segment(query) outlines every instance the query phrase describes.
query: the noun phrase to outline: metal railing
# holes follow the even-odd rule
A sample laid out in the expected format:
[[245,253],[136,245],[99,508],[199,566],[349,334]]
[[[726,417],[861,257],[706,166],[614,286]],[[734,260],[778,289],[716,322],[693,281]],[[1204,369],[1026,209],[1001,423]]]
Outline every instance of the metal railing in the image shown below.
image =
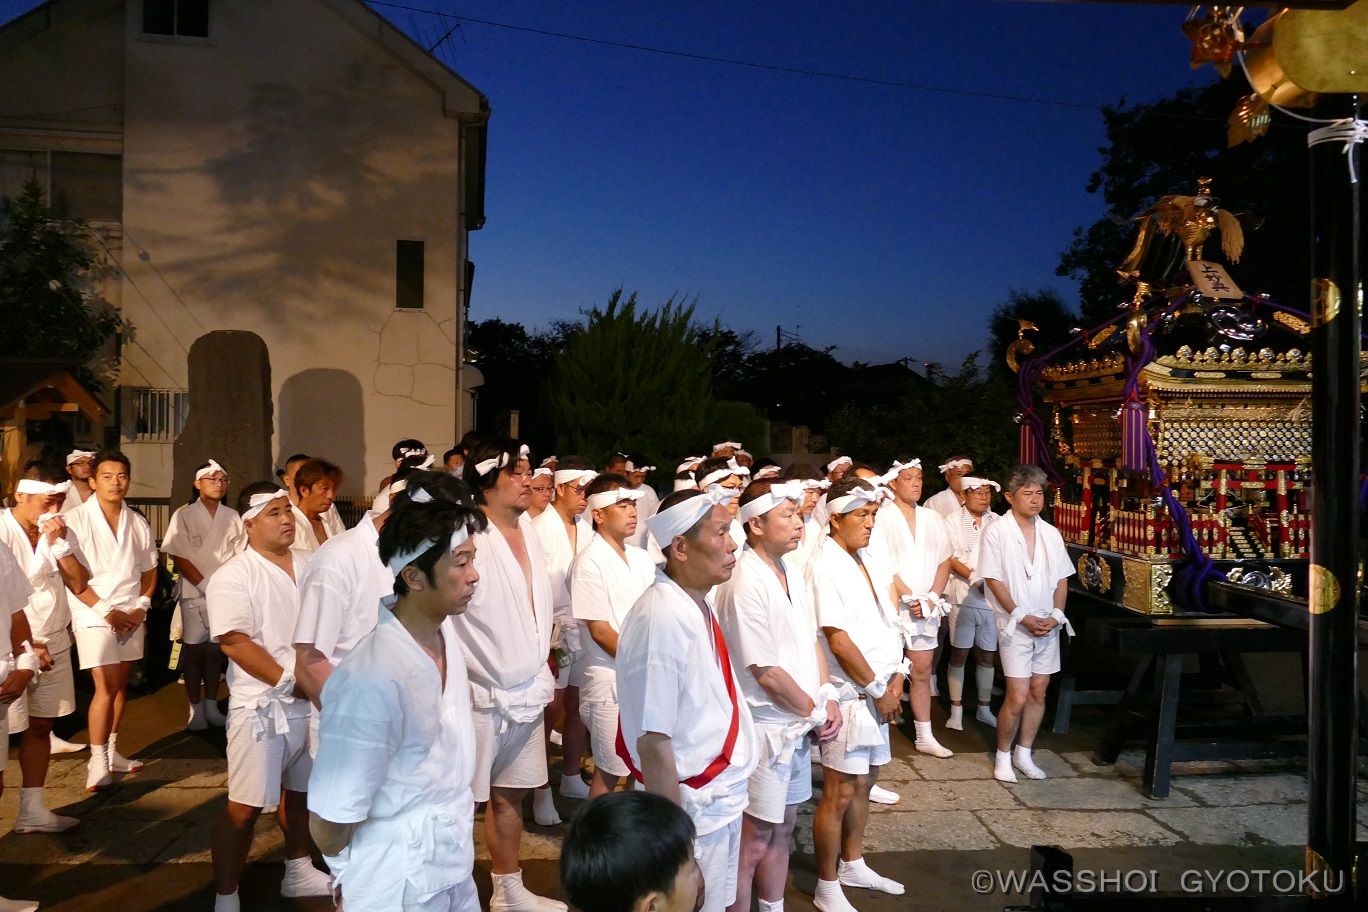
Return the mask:
[[187,390],[147,388],[130,388],[128,392],[132,409],[132,440],[139,442],[173,442],[182,431],[189,416],[190,398]]

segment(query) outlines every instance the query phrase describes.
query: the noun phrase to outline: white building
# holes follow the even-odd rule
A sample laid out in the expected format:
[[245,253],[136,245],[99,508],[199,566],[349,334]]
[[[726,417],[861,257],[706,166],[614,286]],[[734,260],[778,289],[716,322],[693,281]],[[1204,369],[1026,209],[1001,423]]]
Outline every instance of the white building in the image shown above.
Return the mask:
[[172,444],[187,411],[187,353],[196,339],[213,330],[251,330],[269,347],[274,405],[273,455],[307,451],[343,465],[346,494],[370,494],[392,467],[389,448],[400,437],[416,436],[438,452],[470,428],[472,369],[458,370],[470,276],[466,235],[483,224],[484,153],[489,104],[480,92],[358,0],[53,0],[0,28],[0,195],[13,194],[26,179],[37,178],[57,201],[96,226],[118,268],[105,292],[133,326],[111,403],[120,428],[120,444],[135,462],[134,497],[165,497],[169,494]]

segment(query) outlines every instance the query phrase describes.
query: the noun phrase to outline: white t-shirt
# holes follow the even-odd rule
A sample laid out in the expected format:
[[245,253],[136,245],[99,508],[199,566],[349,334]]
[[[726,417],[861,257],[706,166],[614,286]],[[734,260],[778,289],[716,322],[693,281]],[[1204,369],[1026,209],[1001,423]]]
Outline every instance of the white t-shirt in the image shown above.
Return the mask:
[[[984,530],[980,544],[980,562],[975,568],[977,578],[998,580],[1006,585],[1014,602],[1028,614],[1044,617],[1052,614],[1054,591],[1059,581],[1076,573],[1062,539],[1056,528],[1038,516],[1033,519],[1036,535],[1034,558],[1028,558],[1024,537],[1014,516],[1008,511]],[[1006,622],[1008,615],[988,588],[987,600],[997,613],[1000,624]]]
[[[92,495],[86,502],[65,516],[68,526],[75,534],[92,575],[88,585],[109,607],[130,610],[139,598],[141,574],[156,568],[158,561],[150,526],[144,518],[126,505],[121,505],[117,536],[106,521],[96,496]],[[78,600],[71,600],[70,605],[74,623],[95,626],[105,625],[104,618]]]
[[[878,563],[878,557],[866,549],[858,552],[869,574],[869,579],[854,558],[828,535],[807,570],[817,627],[843,630],[862,654],[877,678],[887,678],[897,670],[903,659],[902,635],[896,621],[897,614],[889,602],[887,582],[891,577]],[[829,673],[836,682],[849,680],[823,635],[822,642]],[[854,687],[858,688],[869,682],[849,681]]]
[[310,644],[327,658],[334,668],[375,627],[382,599],[393,594],[394,577],[379,557],[378,534],[373,515],[367,514],[355,527],[325,542],[310,558],[299,579],[299,611],[292,638],[294,644]]
[[[637,600],[656,579],[656,564],[645,550],[629,545],[625,546],[625,558],[619,555],[605,539],[595,533],[583,554],[577,558],[571,568],[570,585],[573,615],[577,621],[607,621],[620,635],[624,620]],[[593,703],[617,703],[615,660],[589,635],[587,628],[582,637],[586,656],[583,681],[580,686],[580,701]]]
[[[12,617],[24,611],[27,601],[33,592],[20,565],[6,549],[0,549],[0,661],[12,654]],[[0,679],[7,677],[11,666]]]
[[513,691],[528,684],[544,672],[549,680],[548,662],[552,623],[553,597],[544,554],[530,519],[524,513],[518,520],[531,573],[528,579],[503,535],[493,523],[473,537],[476,544],[475,565],[480,581],[466,611],[452,620],[460,637],[477,706],[485,709],[485,690]]
[[783,668],[814,702],[822,682],[816,657],[817,631],[805,581],[799,571],[780,561],[788,586],[786,594],[775,573],[748,544],[739,557],[731,578],[717,588],[715,596],[719,621],[722,626],[735,670],[756,722],[790,723],[797,719],[791,712],[776,705],[756,680],[749,666]]
[[946,488],[927,499],[922,505],[923,506],[936,512],[943,518],[949,518],[953,513],[961,508],[961,502],[958,495],[951,488]]
[[[291,552],[294,578],[249,546],[222,566],[211,579],[207,591],[207,611],[214,643],[230,632],[241,632],[266,650],[286,672],[294,668],[293,633],[299,610],[298,590],[296,584],[306,564],[306,558],[295,552]],[[230,707],[255,707],[258,699],[270,691],[270,686],[249,674],[232,661],[227,666],[227,681],[230,691]],[[289,712],[308,713],[309,701],[292,696],[282,700]]]
[[[361,639],[327,680],[323,690],[318,753],[309,782],[309,810],[335,823],[359,823],[343,856],[343,879],[364,886],[413,877],[426,889],[438,890],[467,881],[473,869],[473,799],[470,787],[475,765],[475,738],[469,684],[459,640],[448,619],[441,625],[446,661],[445,686],[435,663],[387,608],[381,611],[375,629]],[[394,851],[409,845],[423,846],[421,851]]]
[[[618,647],[619,717],[622,737],[636,768],[642,766],[636,744],[643,733],[652,732],[669,736],[681,785],[682,803],[702,837],[736,820],[748,803],[747,782],[758,761],[756,736],[750,712],[730,663],[722,664],[712,628],[711,608],[706,615],[696,602],[662,571],[625,618]],[[703,772],[722,752],[735,713],[739,724],[727,767],[700,790],[681,783]],[[728,677],[736,694],[735,709],[726,684]]]
[[[212,516],[200,499],[192,503],[181,507],[173,514],[164,537],[161,550],[167,555],[189,560],[204,577],[203,585],[207,587],[207,581],[218,568],[246,546],[246,534],[238,511],[220,503]],[[181,577],[181,599],[203,598],[203,590]]]
[[[998,514],[988,511],[979,518],[976,526],[974,515],[968,510],[962,507],[946,521],[954,557],[971,569],[976,569],[980,562],[980,545],[984,530],[1000,518]],[[945,595],[953,603],[971,607],[986,607],[987,603],[981,583],[981,576],[976,573],[972,582],[952,571]]]
[[[71,647],[69,594],[56,561],[51,555],[45,536],[41,537],[37,549],[31,547],[27,534],[11,510],[5,510],[0,518],[0,541],[12,555],[24,574],[33,591],[24,608],[35,642],[45,642],[50,652],[54,654]],[[73,531],[68,528],[63,536],[79,562],[86,564]],[[7,640],[0,643],[0,650],[9,645]]]

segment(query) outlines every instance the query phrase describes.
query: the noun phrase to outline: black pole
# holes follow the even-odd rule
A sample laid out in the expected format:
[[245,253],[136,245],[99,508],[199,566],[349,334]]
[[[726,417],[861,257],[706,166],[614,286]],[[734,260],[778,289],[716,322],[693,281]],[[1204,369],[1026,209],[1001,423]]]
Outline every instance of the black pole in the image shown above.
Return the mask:
[[[1313,356],[1312,525],[1309,610],[1309,797],[1306,872],[1313,884],[1308,891],[1317,906],[1329,909],[1352,908],[1354,901],[1355,823],[1358,707],[1357,668],[1360,417],[1360,361],[1359,184],[1351,182],[1349,166],[1359,164],[1359,146],[1346,155],[1344,139],[1316,144],[1311,148],[1312,228],[1311,348]],[[1360,97],[1354,95],[1327,95],[1313,112],[1321,119],[1358,118]]]

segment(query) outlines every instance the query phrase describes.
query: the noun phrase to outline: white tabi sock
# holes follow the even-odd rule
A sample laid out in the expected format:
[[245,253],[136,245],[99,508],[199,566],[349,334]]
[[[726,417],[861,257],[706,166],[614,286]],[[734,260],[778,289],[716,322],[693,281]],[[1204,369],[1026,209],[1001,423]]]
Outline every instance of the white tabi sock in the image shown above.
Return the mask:
[[949,709],[949,713],[946,724],[947,729],[959,731],[963,729],[962,715],[963,709],[963,705],[952,705]]
[[963,688],[965,677],[965,668],[962,666],[957,667],[953,665],[948,667],[947,676],[949,696],[953,703],[962,701],[963,695]]
[[238,891],[228,894],[216,894],[214,912],[240,912],[240,905]]
[[942,758],[948,758],[954,755],[952,751],[939,744],[932,732],[932,722],[914,721],[916,736],[914,746],[919,752]]
[[998,781],[1013,783],[1018,781],[1012,766],[1012,755],[1010,751],[997,750],[995,755],[994,776]]
[[851,861],[838,860],[838,878],[841,884],[868,889],[895,895],[902,895],[905,891],[903,884],[879,874],[867,865],[862,857]]
[[766,901],[757,897],[757,912],[784,912],[784,899],[773,902]]
[[1030,779],[1038,780],[1047,778],[1046,774],[1034,761],[1032,757],[1032,748],[1017,745],[1013,754],[1013,765]]
[[855,908],[846,898],[839,881],[827,881],[818,879],[813,899],[814,906],[821,912],[858,912]]

